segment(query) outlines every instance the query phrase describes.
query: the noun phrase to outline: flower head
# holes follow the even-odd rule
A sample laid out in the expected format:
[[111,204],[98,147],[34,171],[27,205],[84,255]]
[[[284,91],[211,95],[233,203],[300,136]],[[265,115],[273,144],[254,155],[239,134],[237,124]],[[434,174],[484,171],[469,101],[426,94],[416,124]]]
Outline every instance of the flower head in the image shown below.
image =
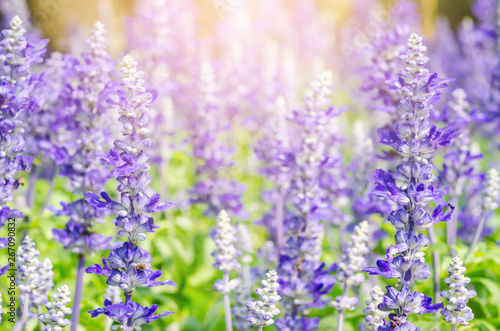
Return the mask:
[[365,323],[359,326],[359,330],[364,331],[376,331],[379,327],[384,325],[385,319],[388,317],[389,313],[381,310],[377,307],[383,302],[384,294],[379,286],[375,286],[370,293],[370,299],[365,301],[367,307],[362,310],[365,315]]
[[256,326],[267,326],[274,323],[273,317],[279,314],[280,310],[276,306],[277,302],[282,298],[278,294],[279,285],[277,282],[278,276],[274,269],[266,273],[266,279],[261,281],[261,287],[255,291],[259,297],[259,301],[251,301],[247,302],[247,307],[251,314],[247,319],[250,324]]
[[66,306],[71,302],[70,294],[71,294],[67,285],[63,285],[57,289],[56,293],[53,293],[51,297],[52,301],[46,303],[46,307],[50,313],[46,314],[39,314],[38,318],[45,326],[43,330],[46,331],[59,331],[70,324],[70,320],[64,318],[71,314],[72,310]]
[[40,268],[42,267],[42,263],[38,259],[40,252],[35,248],[35,244],[29,236],[26,236],[23,241],[21,246],[19,246],[17,253],[17,265],[18,271],[17,278],[18,288],[21,292],[30,293],[42,285],[42,281],[40,273]]
[[449,277],[445,279],[445,283],[451,288],[447,291],[442,291],[441,296],[448,300],[449,304],[441,310],[441,314],[446,322],[455,325],[468,326],[470,321],[475,317],[470,308],[466,306],[467,302],[472,298],[476,296],[476,292],[472,290],[467,290],[467,286],[470,282],[470,278],[464,276],[466,269],[463,265],[463,261],[459,258],[455,256],[452,260],[448,269]]
[[[431,242],[423,232],[439,222],[445,222],[450,220],[454,207],[445,205],[443,199],[447,191],[435,189],[432,185],[436,178],[431,161],[436,151],[451,144],[451,140],[456,138],[460,134],[453,125],[438,129],[431,121],[431,113],[435,113],[434,103],[440,99],[440,95],[450,80],[438,78],[437,73],[432,73],[425,67],[429,59],[425,54],[427,49],[422,43],[422,37],[412,33],[407,41],[407,53],[400,56],[404,65],[397,80],[389,82],[391,88],[395,90],[401,98],[398,107],[401,113],[401,120],[388,130],[379,129],[378,133],[382,144],[390,146],[401,156],[401,161],[393,174],[377,169],[374,174],[376,185],[373,194],[391,201],[398,206],[397,210],[391,213],[388,220],[396,227],[395,244],[386,249],[386,260],[378,260],[376,267],[365,268],[363,271],[390,279],[397,279],[396,287],[388,286],[382,302],[376,307],[382,311],[393,312],[389,317],[391,323],[380,326],[379,330],[393,329],[394,324],[405,330],[417,330],[416,326],[406,321],[407,315],[435,312],[442,305],[432,305],[429,297],[417,291],[413,292],[409,289],[415,281],[428,279],[431,274],[430,268],[425,262],[425,253],[420,251]],[[431,215],[427,210],[431,202],[438,204]]]
[[235,231],[234,227],[230,224],[230,219],[227,213],[223,209],[219,214],[217,218],[217,224],[212,233],[212,238],[217,246],[211,255],[215,257],[215,262],[213,266],[220,271],[225,272],[231,271],[239,268],[240,266],[238,259],[240,252],[235,248],[234,244],[236,240]]
[[128,239],[121,247],[113,249],[107,258],[103,258],[103,265],[96,264],[87,268],[85,272],[102,275],[107,278],[106,284],[116,286],[123,290],[126,301],[114,304],[107,298],[104,303],[105,307],[88,312],[94,317],[103,313],[120,324],[120,328],[127,330],[141,330],[140,326],[172,313],[168,312],[153,316],[158,306],[144,307],[133,301],[132,296],[137,287],[150,287],[176,284],[171,281],[156,281],[163,273],[159,270],[152,270],[152,258],[150,253],[136,244],[146,239],[146,233],[153,232],[158,227],[150,214],[168,208],[171,204],[160,202],[160,194],[146,194],[151,179],[147,173],[150,169],[149,158],[145,151],[152,141],[148,137],[149,107],[157,96],[156,91],[146,89],[143,72],[138,70],[137,64],[132,57],[127,55],[121,62],[121,72],[120,89],[107,95],[107,101],[111,108],[120,114],[119,120],[122,125],[122,133],[126,140],[115,140],[114,147],[106,155],[100,154],[97,158],[112,167],[111,173],[116,176],[120,198],[120,202],[112,200],[108,193],[101,191],[101,197],[91,191],[85,195],[86,201],[97,208],[104,208],[117,214],[113,222],[118,227],[118,235]]
[[134,302],[124,303],[122,302],[114,304],[108,300],[104,300],[104,308],[99,308],[89,312],[93,318],[101,314],[104,314],[114,321],[118,322],[118,326],[114,326],[114,330],[121,329],[125,331],[141,330],[141,325],[149,323],[162,317],[173,314],[175,312],[164,311],[166,312],[154,315],[158,308],[157,304],[150,307],[144,307]]

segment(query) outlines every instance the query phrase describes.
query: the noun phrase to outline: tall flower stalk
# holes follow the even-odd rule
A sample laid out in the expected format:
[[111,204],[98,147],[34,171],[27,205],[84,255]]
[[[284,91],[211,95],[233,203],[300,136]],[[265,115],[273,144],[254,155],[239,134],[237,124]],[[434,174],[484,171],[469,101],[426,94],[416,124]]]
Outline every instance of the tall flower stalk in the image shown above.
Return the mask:
[[243,207],[241,200],[242,185],[231,179],[227,173],[233,165],[231,158],[234,149],[221,143],[221,135],[229,126],[221,121],[223,107],[219,98],[219,90],[212,65],[208,62],[203,62],[200,69],[199,90],[198,98],[195,104],[194,117],[190,122],[191,140],[196,167],[196,181],[191,191],[191,203],[206,204],[205,214],[213,216],[217,215],[221,210],[225,210],[232,215],[243,216]]
[[18,330],[20,325],[25,331],[30,311],[31,299],[33,296],[36,289],[43,285],[40,270],[42,266],[41,262],[37,259],[40,253],[35,247],[35,244],[29,236],[26,236],[23,241],[17,252],[17,267],[18,271],[16,281],[17,287],[20,292],[20,299],[22,307],[21,309],[22,313],[21,318],[15,325],[14,329]]
[[154,316],[158,306],[144,307],[131,299],[137,287],[151,287],[165,285],[177,285],[171,281],[157,281],[163,272],[151,269],[152,258],[149,252],[137,245],[146,239],[146,233],[151,233],[158,228],[150,214],[167,208],[171,205],[160,201],[160,194],[148,195],[147,190],[151,179],[147,173],[150,167],[146,150],[151,144],[151,140],[146,136],[149,132],[147,125],[150,118],[148,114],[149,105],[155,100],[156,91],[145,89],[144,74],[137,69],[137,63],[129,56],[125,56],[121,63],[121,89],[108,95],[107,101],[120,115],[119,121],[123,125],[122,130],[125,140],[115,140],[114,147],[105,155],[97,156],[112,167],[112,172],[119,184],[117,189],[120,194],[120,202],[112,200],[108,193],[101,192],[102,200],[94,193],[89,192],[85,196],[88,202],[100,208],[105,208],[118,214],[113,222],[118,229],[118,235],[127,239],[122,246],[111,251],[107,259],[103,257],[103,266],[96,264],[86,269],[87,273],[102,275],[107,278],[106,283],[111,286],[119,286],[123,293],[126,301],[114,304],[106,299],[103,307],[89,312],[93,318],[103,313],[120,324],[117,327],[127,331],[140,330],[142,324],[147,324],[159,318],[173,313],[168,311]]
[[270,202],[274,206],[273,210],[266,214],[261,221],[267,228],[271,237],[274,241],[279,253],[285,244],[284,223],[283,225],[286,212],[286,202],[289,197],[290,181],[290,169],[282,164],[278,156],[286,153],[289,148],[289,140],[286,120],[287,106],[284,98],[280,97],[275,100],[274,107],[278,110],[273,114],[271,114],[272,118],[268,126],[263,128],[263,135],[256,143],[254,149],[256,156],[262,163],[259,170],[268,179],[275,184],[275,188],[272,192],[263,192],[263,197]]
[[[40,102],[37,98],[35,93],[43,81],[43,75],[37,75],[31,72],[33,65],[41,62],[48,40],[28,39],[25,36],[26,31],[20,18],[16,15],[10,22],[10,28],[2,31],[3,38],[0,42],[0,169],[0,229],[9,219],[24,218],[23,213],[7,205],[14,201],[14,192],[19,186],[24,185],[24,179],[16,177],[23,171],[29,173],[34,158],[28,155],[26,143],[26,129],[32,116],[40,110]],[[0,249],[7,247],[7,238],[0,238]],[[9,266],[5,266],[0,269],[0,275],[4,274]]]
[[388,286],[382,304],[378,305],[379,310],[390,312],[389,319],[381,329],[391,331],[393,325],[409,328],[418,329],[410,322],[406,320],[409,314],[434,313],[440,308],[442,304],[431,305],[431,298],[417,291],[412,292],[411,287],[415,281],[427,280],[432,273],[425,263],[425,253],[420,250],[429,245],[431,240],[422,232],[428,230],[441,221],[449,221],[453,207],[445,211],[445,206],[439,205],[429,214],[427,205],[433,201],[439,202],[447,192],[435,189],[431,184],[436,178],[432,172],[433,167],[429,162],[436,150],[451,144],[451,140],[458,136],[453,125],[438,129],[430,120],[429,114],[433,112],[435,103],[446,86],[447,80],[439,79],[436,73],[431,73],[424,67],[429,60],[424,54],[426,47],[422,45],[422,38],[412,33],[407,43],[407,53],[401,57],[405,67],[399,72],[399,79],[389,85],[397,91],[401,98],[398,108],[402,114],[399,122],[389,131],[379,129],[378,133],[382,144],[390,146],[401,156],[401,161],[393,174],[380,170],[375,171],[374,176],[376,184],[374,195],[390,200],[398,205],[398,210],[392,212],[388,219],[396,229],[395,241],[397,245],[391,245],[386,252],[386,260],[377,260],[377,266],[363,269],[373,275],[379,275],[388,279],[398,279],[394,287]]
[[[475,153],[471,145],[471,141],[470,137],[472,124],[478,120],[476,115],[477,111],[470,105],[467,99],[467,95],[463,89],[455,89],[452,94],[453,98],[446,104],[443,119],[445,123],[452,124],[461,130],[461,134],[447,150],[444,156],[443,165],[439,175],[439,185],[450,190],[450,203],[454,206],[457,211],[460,211],[459,199],[465,192],[465,187],[478,179],[479,175],[475,169],[477,161],[483,156],[479,153]],[[453,254],[454,250],[452,246],[456,245],[459,213],[455,212],[447,224],[447,244],[451,246],[449,251]],[[471,219],[466,221],[471,224]]]
[[226,331],[233,331],[232,325],[231,308],[229,294],[240,284],[240,279],[234,279],[230,281],[230,272],[240,268],[241,266],[237,259],[240,253],[235,247],[234,244],[236,240],[235,229],[230,223],[230,219],[226,211],[222,210],[217,217],[217,225],[213,230],[211,236],[215,243],[216,249],[212,253],[215,259],[214,267],[222,272],[223,276],[222,280],[217,280],[214,286],[214,290],[223,294],[225,317]]
[[460,258],[456,257],[452,259],[452,260],[448,269],[449,277],[445,279],[445,283],[449,286],[450,290],[441,292],[442,297],[448,300],[449,304],[441,310],[441,314],[446,322],[452,324],[452,331],[456,331],[459,325],[468,326],[470,321],[475,317],[470,308],[466,306],[467,302],[472,298],[476,296],[476,292],[472,290],[467,290],[467,285],[471,282],[470,278],[464,276],[466,269],[463,265],[463,263]]
[[316,330],[320,318],[307,318],[309,309],[324,306],[325,302],[322,296],[330,291],[334,283],[333,277],[328,276],[321,259],[322,252],[321,248],[324,232],[321,220],[326,218],[329,206],[326,200],[327,192],[320,186],[320,176],[325,169],[335,164],[329,157],[326,151],[326,147],[331,137],[327,128],[331,119],[340,114],[343,109],[336,109],[330,105],[329,97],[331,93],[332,75],[329,71],[319,75],[318,80],[312,83],[304,98],[304,106],[300,109],[293,112],[289,117],[291,133],[295,137],[295,141],[290,142],[290,146],[294,148],[278,156],[285,166],[290,168],[292,173],[291,190],[291,201],[294,208],[285,221],[285,246],[281,254],[279,264],[280,284],[285,310],[285,317],[275,322],[278,330]]
[[88,49],[82,53],[82,61],[68,55],[64,58],[65,68],[58,99],[52,106],[52,112],[57,113],[50,126],[58,134],[50,143],[54,162],[59,168],[59,176],[68,177],[74,193],[81,194],[82,198],[68,204],[62,203],[62,210],[56,211],[56,215],[70,217],[64,229],[53,229],[54,239],[63,244],[64,248],[77,254],[78,259],[71,328],[72,331],[77,329],[79,322],[85,264],[85,256],[97,251],[115,248],[110,242],[113,237],[107,237],[94,231],[95,225],[104,221],[105,212],[84,200],[83,194],[88,191],[100,191],[111,176],[108,167],[104,166],[95,158],[94,153],[103,153],[103,146],[106,145],[109,134],[103,123],[106,109],[103,96],[111,81],[110,75],[115,63],[106,50],[108,43],[105,36],[106,30],[101,22],[96,22],[93,27],[91,37],[86,40]]

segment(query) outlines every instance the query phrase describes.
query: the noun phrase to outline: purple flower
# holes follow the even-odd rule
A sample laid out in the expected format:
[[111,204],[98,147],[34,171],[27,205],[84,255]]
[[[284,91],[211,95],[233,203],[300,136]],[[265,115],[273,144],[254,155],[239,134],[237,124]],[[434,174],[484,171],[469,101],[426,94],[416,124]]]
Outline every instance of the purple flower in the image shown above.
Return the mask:
[[400,291],[390,286],[387,286],[387,292],[383,299],[382,303],[378,305],[378,309],[385,311],[396,311],[397,315],[419,314],[426,313],[432,313],[437,311],[443,307],[443,303],[434,305],[431,304],[432,299],[429,297],[417,291],[412,293],[407,287],[403,287]]
[[132,293],[136,287],[151,287],[165,285],[177,285],[171,281],[156,281],[157,278],[161,276],[162,272],[151,270],[151,265],[152,259],[150,254],[145,250],[129,242],[125,242],[122,246],[111,251],[107,259],[103,259],[103,267],[97,264],[87,268],[86,273],[99,274],[107,277],[107,284],[113,286],[118,286],[127,293]]
[[318,80],[312,83],[304,98],[302,108],[293,112],[288,118],[290,125],[288,135],[293,138],[289,143],[289,147],[285,154],[279,156],[283,166],[290,169],[290,175],[289,192],[284,196],[294,207],[284,220],[285,238],[284,248],[281,253],[279,264],[280,286],[285,307],[295,307],[286,309],[284,320],[278,320],[277,325],[287,325],[288,321],[294,321],[301,320],[305,330],[315,330],[317,323],[316,318],[306,323],[307,317],[304,312],[311,308],[324,307],[326,301],[322,296],[330,291],[336,281],[324,267],[321,261],[321,243],[324,233],[322,220],[330,220],[328,212],[331,206],[327,191],[321,184],[320,177],[334,163],[327,149],[327,144],[336,139],[328,131],[323,129],[334,117],[339,115],[343,109],[336,109],[331,106],[328,97],[331,92],[332,77],[330,72],[326,72],[319,76]]
[[149,214],[170,207],[169,203],[162,203],[158,194],[146,194],[151,179],[147,173],[150,168],[148,161],[149,157],[144,149],[150,146],[151,140],[146,136],[149,131],[146,126],[149,120],[148,109],[158,93],[144,88],[143,72],[137,70],[137,63],[129,56],[125,56],[122,61],[120,89],[109,94],[107,99],[112,108],[120,114],[119,120],[123,127],[122,133],[127,140],[115,140],[115,149],[110,150],[107,155],[98,155],[97,157],[112,166],[112,172],[117,178],[120,202],[115,201],[105,192],[101,192],[101,197],[91,192],[85,194],[86,200],[93,206],[117,213],[113,223],[117,226],[119,235],[128,239],[122,246],[111,251],[107,259],[103,258],[103,265],[94,265],[87,268],[86,272],[106,276],[108,285],[117,286],[124,291],[125,303],[112,304],[106,299],[105,307],[89,312],[93,317],[103,313],[119,323],[124,330],[130,330],[171,313],[167,312],[159,315],[152,315],[158,307],[144,308],[131,300],[136,287],[151,287],[165,285],[177,285],[171,281],[157,281],[163,272],[151,269],[152,258],[149,252],[137,246],[137,242],[147,239],[145,233],[153,232],[158,227]]
[[[24,132],[29,131],[29,124],[32,117],[39,111],[41,101],[37,90],[43,81],[43,75],[36,75],[31,72],[33,65],[41,62],[48,40],[31,39],[27,40],[25,36],[26,31],[20,18],[16,15],[10,22],[10,28],[2,31],[3,38],[0,42],[0,168],[0,227],[2,227],[9,218],[22,218],[24,214],[6,205],[14,201],[14,192],[19,186],[24,184],[23,180],[17,177],[21,171],[30,172],[30,167],[33,160],[29,153],[25,140],[27,136]],[[4,273],[7,268],[3,267],[0,272]]]
[[135,330],[143,324],[147,324],[162,317],[175,313],[167,311],[156,315],[154,315],[158,308],[157,304],[150,307],[144,307],[134,302],[113,304],[108,300],[104,300],[104,308],[98,308],[98,309],[89,311],[92,318],[99,316],[100,314],[104,314],[114,321],[118,322],[121,328],[126,331],[131,331]]
[[[431,242],[423,232],[440,222],[449,222],[454,207],[445,209],[443,198],[448,191],[435,189],[432,184],[437,178],[432,172],[433,168],[430,162],[436,151],[451,144],[451,140],[459,136],[455,126],[451,125],[439,129],[431,122],[430,115],[435,109],[433,104],[437,101],[450,79],[440,79],[436,73],[431,73],[425,67],[429,59],[424,54],[426,47],[422,45],[421,37],[412,33],[407,43],[408,52],[400,57],[405,67],[399,71],[399,78],[388,82],[390,88],[396,91],[400,99],[398,107],[402,114],[400,120],[387,130],[378,129],[378,133],[382,144],[390,146],[401,156],[401,161],[393,174],[380,170],[375,170],[374,177],[376,185],[373,194],[378,197],[391,201],[397,205],[397,210],[392,212],[388,219],[396,227],[395,245],[391,245],[386,252],[386,260],[378,260],[376,266],[363,269],[370,274],[381,276],[388,279],[398,279],[396,284],[400,289],[388,286],[382,303],[377,307],[381,310],[394,312],[390,318],[390,323],[378,329],[386,330],[388,325],[410,330],[419,329],[405,321],[407,315],[435,312],[442,305],[432,305],[430,298],[418,292],[411,292],[410,287],[414,282],[428,279],[431,274],[429,266],[425,264],[424,253],[420,251]],[[438,204],[431,215],[428,211],[430,202]]]

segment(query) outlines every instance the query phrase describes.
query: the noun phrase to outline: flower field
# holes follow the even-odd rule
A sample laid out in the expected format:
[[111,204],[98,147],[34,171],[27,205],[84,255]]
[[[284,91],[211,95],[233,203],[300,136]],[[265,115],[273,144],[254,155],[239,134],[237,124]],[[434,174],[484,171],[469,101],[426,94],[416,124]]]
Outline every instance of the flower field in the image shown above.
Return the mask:
[[352,0],[332,1],[292,0],[176,0],[98,1],[98,20],[89,27],[68,19],[60,35],[46,32],[57,13],[78,12],[76,1],[52,0],[53,8],[35,1],[0,0],[0,330],[28,331],[137,330],[195,331],[268,330],[294,331],[333,330],[389,331],[500,330],[500,2],[496,0],[462,1],[455,10],[465,12],[447,19],[447,2],[400,0]]

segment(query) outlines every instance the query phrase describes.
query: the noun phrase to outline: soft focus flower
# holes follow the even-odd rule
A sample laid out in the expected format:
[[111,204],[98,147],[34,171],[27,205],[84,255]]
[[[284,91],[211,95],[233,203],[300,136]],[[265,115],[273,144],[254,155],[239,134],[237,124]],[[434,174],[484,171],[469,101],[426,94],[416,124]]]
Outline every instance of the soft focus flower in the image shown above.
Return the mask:
[[351,239],[347,244],[341,257],[341,261],[333,264],[330,270],[335,272],[336,283],[343,289],[342,295],[336,297],[336,299],[330,303],[331,306],[339,310],[353,310],[358,302],[357,298],[353,297],[349,297],[347,292],[350,287],[357,286],[363,282],[365,278],[363,274],[359,273],[366,265],[365,255],[370,251],[366,245],[367,241],[368,243],[369,226],[367,221],[363,221],[355,226],[354,230],[350,237]]
[[200,69],[199,92],[195,105],[195,112],[193,117],[190,121],[189,129],[191,133],[192,153],[196,161],[196,182],[191,191],[191,203],[205,203],[207,207],[205,214],[215,216],[222,210],[228,211],[232,215],[245,216],[242,209],[241,196],[244,187],[230,178],[227,174],[228,170],[234,165],[232,160],[233,148],[222,143],[220,136],[222,132],[227,131],[228,124],[221,122],[222,108],[218,93],[218,88],[213,67],[209,62],[203,62]]
[[380,287],[374,286],[370,294],[370,299],[365,301],[366,307],[362,310],[365,315],[365,323],[359,326],[358,330],[365,331],[376,331],[379,327],[384,325],[385,319],[390,315],[386,312],[379,309],[378,306],[383,302],[384,294]]
[[31,293],[42,285],[42,279],[40,271],[42,264],[38,259],[40,252],[35,248],[35,244],[29,236],[26,236],[17,251],[17,286],[20,292]]
[[258,301],[251,301],[247,302],[247,307],[249,310],[251,315],[247,319],[248,323],[252,325],[261,327],[270,325],[274,323],[273,317],[279,314],[280,310],[276,306],[277,302],[282,298],[278,294],[279,285],[277,282],[278,276],[273,269],[266,274],[266,279],[261,281],[261,287],[255,290],[256,294],[260,297]]
[[212,239],[214,240],[216,247],[212,254],[215,259],[214,267],[220,271],[227,272],[240,268],[240,265],[237,258],[241,254],[234,246],[236,240],[235,231],[230,223],[230,219],[226,211],[222,210],[217,217],[217,222],[216,226],[212,232]]
[[[0,227],[2,227],[9,218],[22,218],[23,214],[7,204],[14,200],[14,192],[19,186],[24,184],[24,180],[18,177],[21,171],[29,172],[33,158],[28,154],[25,134],[28,129],[31,117],[40,110],[40,102],[37,98],[36,90],[43,81],[43,75],[32,74],[32,65],[42,62],[48,40],[31,39],[27,40],[25,36],[26,31],[20,18],[16,16],[10,20],[10,28],[2,31],[3,38],[0,42],[0,168]],[[0,275],[6,271],[6,267],[0,268]]]
[[467,290],[467,286],[471,280],[467,277],[464,276],[466,269],[463,265],[463,261],[459,258],[455,256],[452,260],[448,269],[449,277],[445,279],[445,283],[451,288],[447,291],[442,291],[440,295],[448,300],[449,304],[441,310],[441,314],[446,322],[455,326],[457,325],[468,326],[470,321],[475,317],[470,308],[466,306],[467,302],[472,298],[476,296],[476,292],[472,290]]
[[486,186],[484,192],[483,208],[486,210],[494,210],[498,208],[498,204],[500,197],[500,177],[496,169],[493,168],[487,171]]
[[291,323],[294,330],[299,330],[301,325],[308,328],[303,330],[314,330],[319,320],[315,319],[306,322],[307,317],[303,315],[309,309],[315,307],[322,307],[325,303],[322,296],[330,291],[335,282],[324,268],[324,263],[320,263],[321,255],[321,245],[324,233],[322,219],[328,220],[329,202],[327,198],[327,192],[320,184],[320,175],[328,168],[335,165],[326,148],[332,137],[326,128],[332,119],[340,114],[344,109],[335,109],[330,105],[329,96],[331,94],[332,76],[331,72],[325,72],[319,76],[317,80],[312,82],[303,100],[304,106],[290,115],[289,119],[295,140],[289,143],[292,149],[279,156],[284,166],[291,168],[290,199],[294,207],[285,220],[285,245],[280,257],[279,268],[281,291],[285,308],[285,316],[282,322],[276,323],[278,330],[287,330],[292,319],[297,323]]
[[46,307],[50,312],[47,314],[39,314],[38,319],[45,325],[43,331],[59,331],[70,324],[70,320],[64,318],[72,313],[72,309],[66,307],[71,301],[70,295],[71,294],[67,285],[63,285],[57,289],[56,293],[53,293],[51,297],[52,301],[46,303]]

